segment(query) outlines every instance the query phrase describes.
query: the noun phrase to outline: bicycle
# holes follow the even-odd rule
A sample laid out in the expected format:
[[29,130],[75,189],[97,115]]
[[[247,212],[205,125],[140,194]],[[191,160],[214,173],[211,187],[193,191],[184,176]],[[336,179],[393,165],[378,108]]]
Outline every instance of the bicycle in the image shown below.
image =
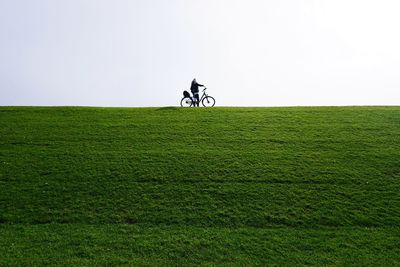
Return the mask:
[[[214,106],[216,101],[215,100],[212,96],[209,96],[206,92],[207,87],[202,90],[203,94],[199,100],[199,104],[201,102],[204,107],[212,107]],[[181,107],[188,107],[195,106],[195,100],[190,95],[188,96],[184,96],[181,100]]]

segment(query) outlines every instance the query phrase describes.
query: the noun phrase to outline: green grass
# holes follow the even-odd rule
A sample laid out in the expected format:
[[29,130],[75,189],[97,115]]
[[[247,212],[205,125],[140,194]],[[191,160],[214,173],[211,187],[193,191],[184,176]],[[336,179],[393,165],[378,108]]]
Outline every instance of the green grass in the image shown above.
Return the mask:
[[400,265],[400,107],[235,108],[190,109],[172,108],[54,108],[0,107],[0,266],[23,265],[200,265],[332,265],[389,266]]

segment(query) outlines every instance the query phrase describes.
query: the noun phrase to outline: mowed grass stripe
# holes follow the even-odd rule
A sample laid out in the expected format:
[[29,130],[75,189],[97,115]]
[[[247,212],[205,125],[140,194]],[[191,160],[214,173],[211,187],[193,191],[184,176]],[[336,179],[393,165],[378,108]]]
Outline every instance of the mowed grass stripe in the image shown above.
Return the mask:
[[196,227],[143,227],[128,225],[63,225],[52,224],[48,225],[38,225],[0,226],[0,265],[23,265],[78,266],[109,265],[170,266],[226,265],[247,266],[297,266],[301,265],[324,266],[396,266],[400,263],[399,228],[385,229],[369,228],[313,229],[270,229],[240,228],[236,229]]
[[2,203],[11,203],[2,207],[2,222],[7,224],[22,223],[26,224],[61,223],[112,223],[130,223],[162,225],[237,227],[268,227],[281,226],[315,228],[326,226],[344,226],[377,227],[398,226],[400,222],[398,211],[400,199],[396,193],[400,187],[387,186],[377,189],[369,185],[361,185],[356,188],[346,185],[310,184],[219,183],[129,183],[125,182],[110,182],[106,185],[86,182],[61,183],[55,182],[9,184],[8,190],[1,195]]

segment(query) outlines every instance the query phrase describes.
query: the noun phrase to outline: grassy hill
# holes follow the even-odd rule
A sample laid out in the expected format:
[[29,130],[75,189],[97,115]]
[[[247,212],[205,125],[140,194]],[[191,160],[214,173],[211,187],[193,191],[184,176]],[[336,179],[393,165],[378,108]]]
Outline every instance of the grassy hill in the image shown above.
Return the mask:
[[400,264],[400,107],[229,108],[195,109],[167,108],[54,108],[1,107],[0,112],[0,266],[15,265],[150,265],[274,265],[381,265],[392,266]]

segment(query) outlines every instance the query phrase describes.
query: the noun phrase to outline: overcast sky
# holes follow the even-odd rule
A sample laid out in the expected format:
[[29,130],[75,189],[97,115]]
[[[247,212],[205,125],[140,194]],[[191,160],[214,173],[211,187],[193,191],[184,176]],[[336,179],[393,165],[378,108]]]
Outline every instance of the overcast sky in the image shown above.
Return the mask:
[[73,105],[96,106],[163,106],[178,105],[183,91],[188,89],[193,78],[207,85],[209,93],[215,97],[218,105],[231,106],[364,105],[400,105],[400,0],[187,0],[0,0],[0,105]]

